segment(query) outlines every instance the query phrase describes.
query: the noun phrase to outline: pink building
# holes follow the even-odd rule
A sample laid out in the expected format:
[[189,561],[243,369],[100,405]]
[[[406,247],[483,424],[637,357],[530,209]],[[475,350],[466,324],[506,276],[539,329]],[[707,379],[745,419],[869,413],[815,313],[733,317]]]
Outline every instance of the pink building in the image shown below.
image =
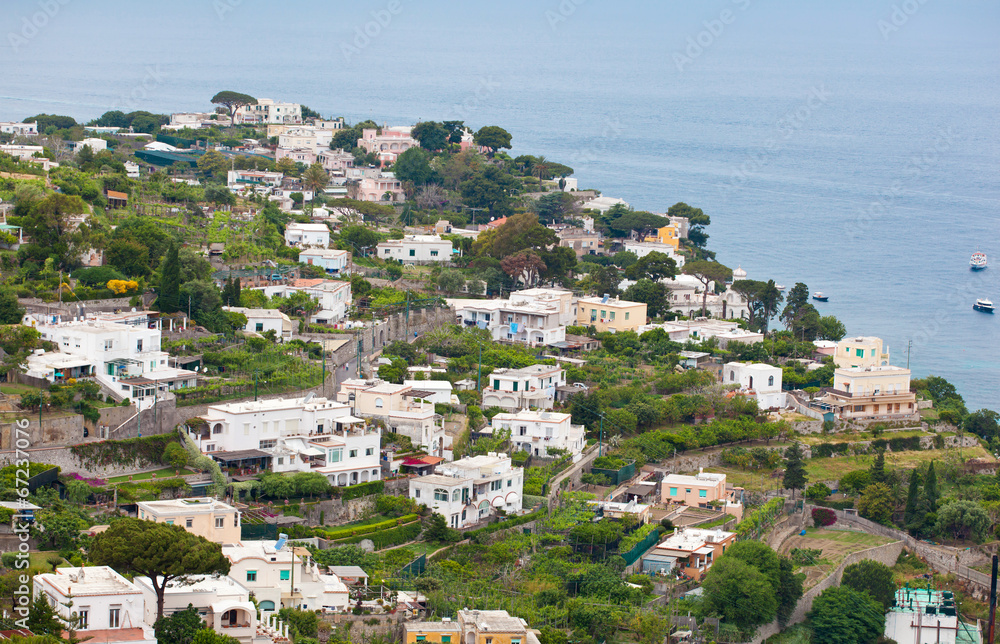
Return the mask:
[[319,153],[318,160],[327,171],[343,171],[354,167],[354,156],[341,149],[335,150],[326,150]]
[[721,473],[706,473],[699,469],[699,473],[695,476],[672,474],[666,476],[661,483],[661,498],[664,503],[683,504],[691,507],[708,508],[712,502],[718,502],[717,507],[728,514],[735,516],[739,521],[742,517],[742,507],[740,494],[743,488],[726,488],[726,475]]
[[358,141],[358,146],[370,153],[378,154],[379,158],[383,165],[391,165],[402,152],[412,147],[416,147],[420,144],[411,137],[411,127],[399,127],[397,128],[384,128],[380,134],[376,129],[363,129],[362,136]]
[[306,148],[279,148],[276,149],[275,156],[276,162],[284,158],[288,158],[295,162],[311,165],[317,161],[317,157],[314,151]]
[[400,180],[390,173],[385,173],[376,177],[363,177],[354,187],[355,194],[353,198],[363,201],[379,202],[383,201],[392,202],[401,202],[405,200],[405,194]]

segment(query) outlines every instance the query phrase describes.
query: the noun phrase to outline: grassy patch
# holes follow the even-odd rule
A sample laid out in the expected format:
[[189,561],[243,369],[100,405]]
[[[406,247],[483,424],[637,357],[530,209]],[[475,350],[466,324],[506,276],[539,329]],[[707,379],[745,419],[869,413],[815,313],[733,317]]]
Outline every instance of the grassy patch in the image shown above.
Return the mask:
[[810,644],[812,640],[812,632],[810,628],[804,624],[795,624],[780,633],[765,640],[766,644]]
[[800,537],[806,539],[820,539],[846,545],[863,546],[855,549],[861,549],[868,548],[893,542],[890,538],[865,533],[850,531],[830,530],[823,528],[806,528],[806,535]]
[[[809,459],[805,461],[810,482],[830,480],[838,480],[850,471],[869,467],[872,458],[869,454],[861,456],[851,456]],[[886,469],[913,469],[922,464],[935,460],[944,460],[949,451],[954,453],[955,449],[945,450],[886,452]],[[967,459],[976,458],[990,458],[989,454],[980,446],[968,448],[962,448],[962,456]]]
[[722,473],[726,474],[727,478],[726,483],[736,487],[742,487],[748,491],[763,492],[769,490],[773,490],[778,483],[778,479],[772,478],[773,470],[744,471],[737,468],[725,467],[714,467],[710,468],[705,468],[705,472]]
[[0,385],[0,393],[11,395],[20,395],[26,393],[37,393],[39,389],[28,385],[9,383]]
[[[52,567],[47,560],[50,556],[57,555],[57,551],[39,551],[37,552],[30,552],[29,557],[30,567],[44,569],[51,571]],[[68,563],[64,558],[59,565],[65,565]]]
[[[177,476],[174,468],[165,468],[151,472],[139,474],[131,475],[132,482],[153,479],[155,473],[155,478],[160,479],[173,478]],[[110,483],[121,483],[129,481],[129,475],[124,475],[111,478],[107,481]],[[195,474],[196,472],[186,468],[180,470],[180,476]]]

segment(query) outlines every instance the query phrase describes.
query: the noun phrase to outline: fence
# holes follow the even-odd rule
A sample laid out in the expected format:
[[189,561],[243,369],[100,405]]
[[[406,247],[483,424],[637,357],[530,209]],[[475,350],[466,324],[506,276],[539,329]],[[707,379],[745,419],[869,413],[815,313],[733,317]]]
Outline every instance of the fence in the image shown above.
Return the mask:
[[635,476],[636,470],[635,463],[632,462],[616,470],[592,467],[591,472],[596,475],[603,475],[607,477],[611,480],[613,485],[619,485],[625,481],[629,480]]
[[421,555],[399,570],[398,575],[400,577],[416,577],[421,575],[427,567],[427,557],[425,553]]
[[241,523],[241,540],[276,540],[278,532],[276,524],[255,524]]
[[648,534],[646,538],[631,549],[624,553],[619,553],[621,557],[625,560],[626,566],[629,566],[636,562],[647,550],[658,543],[661,535],[657,529]]

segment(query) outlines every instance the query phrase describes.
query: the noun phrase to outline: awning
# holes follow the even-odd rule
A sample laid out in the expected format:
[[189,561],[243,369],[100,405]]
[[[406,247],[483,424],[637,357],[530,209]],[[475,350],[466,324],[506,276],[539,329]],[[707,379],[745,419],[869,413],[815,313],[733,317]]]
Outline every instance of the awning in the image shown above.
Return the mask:
[[495,507],[502,507],[505,503],[503,497],[499,496],[496,496],[492,501],[492,505]]
[[208,454],[215,459],[224,462],[234,462],[257,459],[264,458],[268,458],[272,455],[268,453],[260,450],[251,449],[246,450],[223,452],[219,452]]
[[342,424],[352,424],[361,423],[365,422],[364,419],[359,418],[348,415],[348,416],[341,417],[333,419],[335,423],[336,422]]
[[508,504],[516,503],[519,497],[516,492],[511,492],[506,495],[505,502]]
[[710,554],[714,552],[714,548],[710,546],[704,546],[695,550],[695,554],[701,555],[705,555]]
[[318,448],[309,446],[304,439],[298,438],[293,438],[284,440],[284,445],[288,447],[291,450],[300,454],[310,456],[324,456],[326,452]]

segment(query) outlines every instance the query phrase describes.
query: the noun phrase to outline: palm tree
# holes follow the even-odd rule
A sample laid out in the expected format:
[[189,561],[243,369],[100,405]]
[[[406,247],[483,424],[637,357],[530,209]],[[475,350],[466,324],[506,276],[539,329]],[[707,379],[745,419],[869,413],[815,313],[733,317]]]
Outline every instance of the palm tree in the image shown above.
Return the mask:
[[329,175],[320,163],[313,163],[305,172],[302,177],[305,185],[308,189],[312,190],[314,194],[317,194],[329,184]]

